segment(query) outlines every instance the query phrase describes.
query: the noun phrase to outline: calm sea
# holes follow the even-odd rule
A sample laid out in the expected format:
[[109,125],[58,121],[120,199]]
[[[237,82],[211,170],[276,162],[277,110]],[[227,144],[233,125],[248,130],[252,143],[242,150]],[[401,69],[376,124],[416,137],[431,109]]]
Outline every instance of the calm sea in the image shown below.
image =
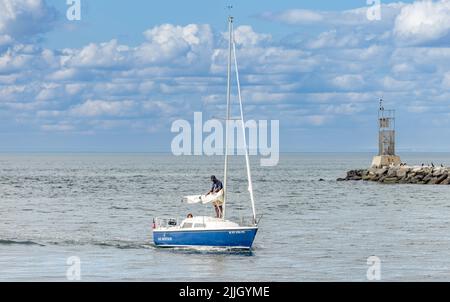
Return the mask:
[[[205,157],[176,157],[169,155],[141,154],[26,154],[16,155],[0,154],[0,281],[65,281],[69,256],[81,259],[81,281],[365,281],[368,268],[367,257],[376,256],[381,260],[381,280],[450,280],[450,186],[390,185],[360,182],[336,182],[335,178],[344,176],[347,170],[367,167],[371,161],[371,154],[282,154],[277,167],[259,167],[257,158],[252,159],[257,212],[264,215],[252,252],[228,252],[217,250],[158,249],[152,245],[151,224],[154,216],[184,217],[189,211],[197,215],[213,215],[211,206],[188,206],[181,203],[181,196],[204,193],[210,189],[210,174],[222,177],[223,158]],[[233,158],[231,170],[229,214],[234,217],[251,215],[243,158]],[[429,162],[450,165],[450,154],[402,154],[402,159],[410,164]]]

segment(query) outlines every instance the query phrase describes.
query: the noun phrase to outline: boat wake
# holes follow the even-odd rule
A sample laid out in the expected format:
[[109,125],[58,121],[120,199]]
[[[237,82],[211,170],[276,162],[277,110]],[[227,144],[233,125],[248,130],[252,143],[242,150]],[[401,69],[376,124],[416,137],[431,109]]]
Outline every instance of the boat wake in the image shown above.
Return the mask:
[[94,246],[107,248],[128,249],[144,249],[167,250],[183,253],[193,254],[219,254],[224,253],[228,254],[253,255],[253,250],[229,247],[200,246],[184,247],[160,247],[152,243],[138,241],[116,240],[107,240],[103,241],[99,240],[68,240],[54,241],[50,240],[37,242],[32,240],[10,239],[0,239],[0,246],[5,245],[13,245],[36,246],[42,247],[49,246],[71,246],[69,247],[78,246]]
[[248,249],[240,248],[221,247],[205,246],[178,247],[160,247],[156,245],[152,244],[155,249],[174,252],[174,253],[195,254],[212,254],[216,255],[219,254],[236,255],[240,255],[253,256],[253,251]]
[[104,241],[86,240],[71,240],[53,241],[51,240],[38,242],[30,240],[8,239],[0,239],[0,246],[5,245],[13,245],[36,246],[44,247],[47,246],[72,246],[94,246],[107,248],[128,249],[151,249],[154,247],[152,245],[146,242],[142,242],[119,240],[108,240]]
[[33,241],[27,240],[23,240],[25,241],[20,240],[4,239],[0,239],[0,245],[31,245],[42,246],[46,246],[44,245]]
[[152,248],[151,245],[145,242],[140,242],[120,240],[113,240],[101,241],[89,240],[85,241],[77,240],[64,240],[66,241],[55,242],[51,242],[52,245],[67,246],[94,246],[107,248],[128,249],[147,249]]

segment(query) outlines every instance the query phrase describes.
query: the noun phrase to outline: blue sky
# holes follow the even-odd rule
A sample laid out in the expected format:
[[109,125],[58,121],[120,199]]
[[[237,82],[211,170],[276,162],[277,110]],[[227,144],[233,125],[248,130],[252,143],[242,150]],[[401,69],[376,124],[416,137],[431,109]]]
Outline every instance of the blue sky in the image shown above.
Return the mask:
[[[67,7],[66,0],[0,0],[0,152],[54,151],[143,152],[170,151],[170,142],[175,135],[169,132],[172,121],[180,118],[192,120],[194,111],[203,111],[206,116],[221,115],[225,98],[225,67],[226,41],[223,34],[226,29],[227,1],[126,1],[82,0],[82,21],[70,21],[65,18]],[[397,110],[398,151],[450,151],[450,34],[450,1],[381,1],[381,20],[368,21],[366,1],[243,1],[234,5],[233,14],[236,18],[236,35],[247,118],[280,120],[280,147],[282,151],[372,151],[376,149],[376,113],[379,97],[384,96],[386,106]]]

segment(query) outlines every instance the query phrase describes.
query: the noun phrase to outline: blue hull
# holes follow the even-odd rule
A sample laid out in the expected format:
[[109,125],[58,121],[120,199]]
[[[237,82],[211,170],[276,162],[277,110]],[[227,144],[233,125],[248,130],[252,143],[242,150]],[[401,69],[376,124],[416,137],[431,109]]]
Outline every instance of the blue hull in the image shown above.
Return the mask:
[[202,246],[219,247],[242,248],[250,249],[252,245],[257,232],[258,228],[245,228],[247,229],[211,230],[198,230],[174,231],[166,230],[162,231],[154,230],[153,235],[154,242],[156,246],[165,247],[185,247]]

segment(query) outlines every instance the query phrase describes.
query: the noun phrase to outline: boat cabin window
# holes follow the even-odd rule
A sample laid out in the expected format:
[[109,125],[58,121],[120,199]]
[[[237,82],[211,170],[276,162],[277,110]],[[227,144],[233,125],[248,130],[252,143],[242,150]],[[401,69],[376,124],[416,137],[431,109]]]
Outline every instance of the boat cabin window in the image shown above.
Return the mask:
[[205,224],[200,224],[198,223],[194,225],[194,228],[205,228],[206,227]]
[[183,228],[192,228],[192,225],[194,224],[190,223],[184,223],[183,226]]

